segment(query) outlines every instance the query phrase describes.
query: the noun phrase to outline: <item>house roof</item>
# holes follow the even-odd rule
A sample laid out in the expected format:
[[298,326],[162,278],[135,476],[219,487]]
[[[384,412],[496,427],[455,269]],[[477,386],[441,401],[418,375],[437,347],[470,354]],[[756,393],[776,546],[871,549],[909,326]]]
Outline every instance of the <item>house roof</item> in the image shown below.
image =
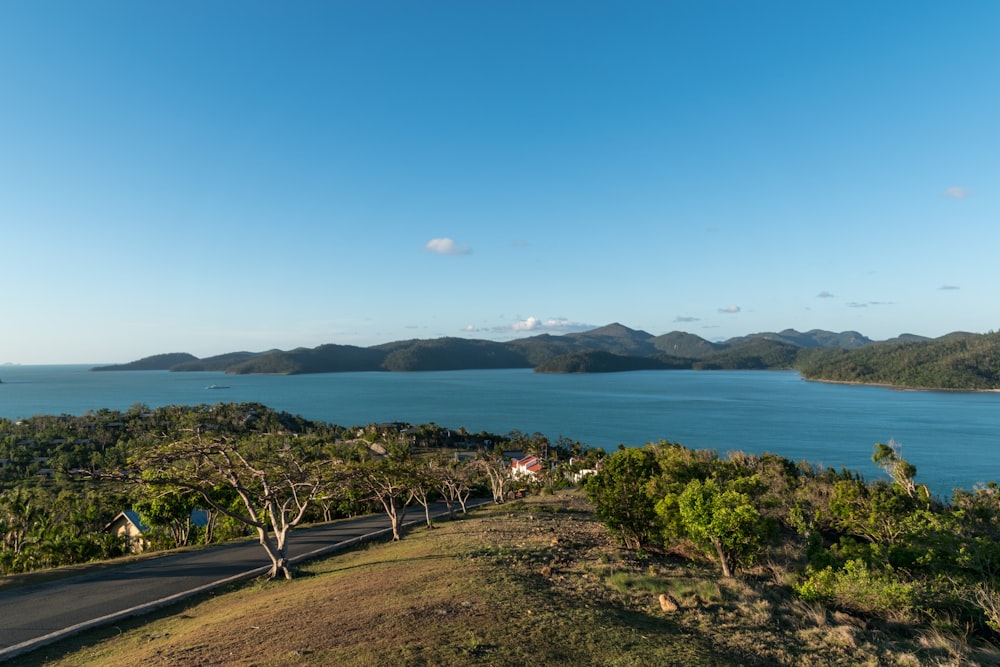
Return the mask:
[[536,472],[542,469],[542,462],[535,456],[528,456],[521,459],[516,459],[511,462],[512,467],[524,470],[530,472]]
[[[130,523],[136,527],[138,531],[144,533],[148,531],[150,527],[142,522],[138,513],[133,510],[124,510],[117,515],[114,519],[105,526],[104,530],[107,531],[113,526],[121,521]],[[200,527],[206,526],[208,522],[208,514],[206,510],[196,509],[191,512],[190,518],[193,525]]]
[[124,510],[117,515],[114,519],[105,526],[104,530],[107,531],[117,524],[123,522],[132,524],[139,532],[145,532],[149,530],[149,526],[145,525],[141,520],[138,513],[132,510]]

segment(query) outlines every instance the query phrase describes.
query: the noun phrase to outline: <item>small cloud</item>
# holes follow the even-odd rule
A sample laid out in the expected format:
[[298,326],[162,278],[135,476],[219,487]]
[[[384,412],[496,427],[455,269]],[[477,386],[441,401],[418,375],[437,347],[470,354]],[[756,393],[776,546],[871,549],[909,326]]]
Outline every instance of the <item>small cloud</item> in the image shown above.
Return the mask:
[[893,302],[868,301],[870,302],[852,302],[847,304],[848,307],[855,308],[865,308],[871,306],[876,306],[893,305]]
[[519,239],[514,241],[513,245],[516,248],[522,249],[531,247],[529,243],[524,240]]
[[719,313],[730,314],[735,314],[741,312],[741,307],[734,305],[726,307],[717,309]]
[[423,250],[434,253],[454,256],[471,254],[471,249],[467,246],[456,243],[452,238],[433,238],[424,245]]
[[677,316],[674,321],[676,323],[688,323],[700,321],[700,318],[696,317],[688,316]]
[[833,298],[836,296],[835,295],[829,292],[824,290],[817,294],[817,298],[821,298],[825,299],[829,298]]
[[474,332],[476,331],[476,327],[474,325],[470,324],[465,327],[462,330],[466,332]]
[[512,325],[512,328],[516,331],[531,331],[541,327],[541,322],[538,318],[532,317],[527,318],[517,322]]
[[960,288],[959,286],[947,285],[943,285],[937,289],[944,291],[950,291],[959,290]]
[[573,322],[565,318],[552,318],[545,320],[540,319],[532,316],[518,321],[505,330],[513,329],[518,332],[547,330],[548,331],[571,332],[586,331],[592,329],[593,325],[576,322]]
[[966,198],[971,195],[971,191],[966,188],[958,186],[954,186],[946,189],[943,194],[948,198],[961,200]]

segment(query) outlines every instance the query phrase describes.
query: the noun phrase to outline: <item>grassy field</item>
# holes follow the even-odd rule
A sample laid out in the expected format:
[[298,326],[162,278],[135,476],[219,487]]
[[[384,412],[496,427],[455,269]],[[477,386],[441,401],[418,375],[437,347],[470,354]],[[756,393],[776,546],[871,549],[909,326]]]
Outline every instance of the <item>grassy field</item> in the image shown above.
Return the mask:
[[[159,613],[61,642],[17,659],[18,665],[122,665],[251,665],[263,667],[294,665],[382,666],[515,665],[967,665],[1000,663],[1000,652],[971,648],[960,639],[929,628],[871,627],[861,619],[795,601],[765,567],[742,580],[720,580],[714,568],[665,557],[638,557],[619,548],[595,518],[582,492],[568,492],[534,497],[484,509],[432,529],[413,530],[401,542],[376,544],[307,565],[292,582],[254,582],[198,598]],[[676,604],[677,609],[664,610],[660,595]]]

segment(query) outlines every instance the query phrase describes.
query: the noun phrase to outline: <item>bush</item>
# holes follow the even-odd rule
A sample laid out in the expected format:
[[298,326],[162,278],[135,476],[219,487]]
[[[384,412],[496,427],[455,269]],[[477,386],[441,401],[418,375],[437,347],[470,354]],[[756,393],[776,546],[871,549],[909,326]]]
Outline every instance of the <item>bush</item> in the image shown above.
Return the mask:
[[841,570],[828,566],[819,570],[810,570],[805,580],[794,587],[797,595],[806,602],[824,602],[846,610],[868,615],[873,615],[904,620],[914,617],[918,591],[913,584],[897,580],[890,573],[874,571],[862,560],[854,559],[846,562]]

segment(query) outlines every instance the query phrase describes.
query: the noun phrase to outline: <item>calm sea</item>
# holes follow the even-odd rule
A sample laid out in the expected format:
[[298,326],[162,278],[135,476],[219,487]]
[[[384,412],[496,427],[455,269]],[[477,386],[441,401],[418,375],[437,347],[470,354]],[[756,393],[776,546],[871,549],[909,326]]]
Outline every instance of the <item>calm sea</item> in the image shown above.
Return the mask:
[[0,417],[15,419],[40,414],[79,414],[98,408],[125,409],[139,402],[151,406],[253,401],[313,419],[349,426],[386,421],[429,423],[472,431],[542,433],[554,440],[561,436],[611,450],[619,445],[636,446],[663,439],[691,447],[775,453],[796,460],[861,471],[868,480],[882,475],[870,461],[873,443],[893,439],[902,444],[903,456],[918,468],[917,478],[939,495],[1000,478],[1000,393],[938,393],[804,382],[795,372],[759,371],[660,371],[581,375],[543,375],[525,369],[410,373],[354,373],[287,376],[230,376],[222,373],[90,372],[88,366],[0,366]]

